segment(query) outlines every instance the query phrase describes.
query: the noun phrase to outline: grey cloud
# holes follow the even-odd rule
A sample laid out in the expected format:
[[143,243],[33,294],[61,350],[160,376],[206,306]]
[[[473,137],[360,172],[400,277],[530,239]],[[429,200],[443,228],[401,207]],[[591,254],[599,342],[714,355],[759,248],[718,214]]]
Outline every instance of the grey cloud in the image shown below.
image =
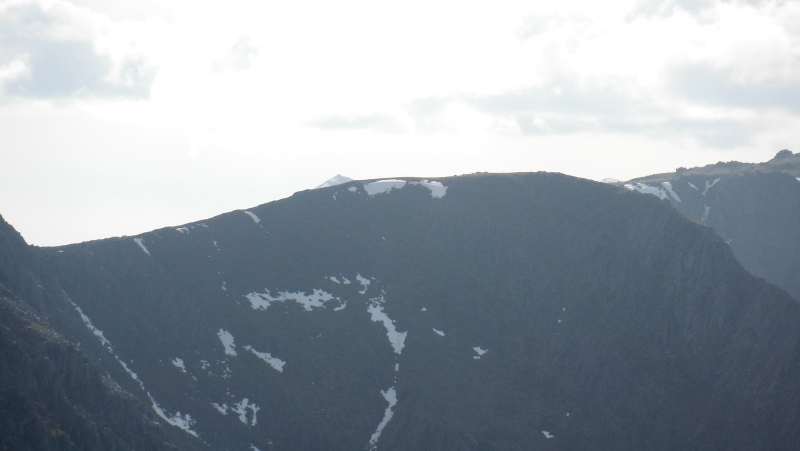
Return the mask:
[[448,105],[458,102],[464,103],[483,113],[515,121],[521,132],[528,135],[567,134],[594,132],[629,134],[644,134],[661,138],[689,137],[707,146],[718,148],[730,148],[748,143],[761,125],[730,120],[702,120],[676,118],[673,113],[659,106],[654,99],[625,89],[625,81],[621,80],[601,88],[582,87],[567,77],[562,76],[543,86],[489,96],[458,95],[417,99],[407,105],[407,111],[414,117],[419,131],[435,131],[447,129],[438,116]]
[[227,69],[235,71],[245,71],[250,69],[252,62],[257,56],[259,52],[259,47],[251,43],[250,36],[242,35],[229,51],[225,58],[221,61],[212,62],[211,69],[213,73],[220,73]]
[[669,87],[672,92],[691,102],[713,105],[754,109],[763,108],[783,108],[796,113],[800,112],[800,82],[791,83],[769,82],[748,85],[737,83],[732,80],[729,72],[702,65],[688,65],[671,70],[669,77]]
[[751,140],[751,136],[758,132],[758,125],[748,122],[728,120],[700,120],[670,119],[659,125],[658,129],[651,130],[652,134],[665,136],[674,134],[689,135],[702,144],[711,147],[724,149],[749,144]]
[[627,95],[622,92],[623,87],[621,83],[598,87],[592,87],[582,88],[573,81],[565,77],[560,77],[541,87],[529,88],[525,90],[489,96],[475,97],[469,100],[473,106],[482,111],[490,113],[516,113],[533,111],[551,113],[590,115],[614,115],[627,114],[633,111],[647,108],[646,102],[633,102]]
[[333,115],[306,122],[306,126],[313,127],[325,130],[336,130],[369,129],[377,131],[395,133],[404,131],[404,127],[402,123],[395,118],[389,115],[373,113],[373,114],[349,116],[337,115]]
[[141,59],[129,59],[115,64],[108,55],[98,53],[88,33],[83,33],[88,37],[55,38],[54,28],[64,28],[64,21],[68,21],[70,17],[58,16],[44,10],[37,4],[25,4],[3,9],[0,14],[0,67],[22,57],[28,68],[27,74],[3,83],[2,88],[6,96],[46,99],[61,99],[74,97],[147,98],[155,72]]
[[753,124],[730,120],[701,120],[679,119],[660,117],[645,121],[639,121],[632,117],[622,118],[593,117],[589,118],[567,117],[543,118],[539,116],[522,114],[516,116],[517,123],[524,134],[534,135],[555,134],[566,134],[586,132],[606,132],[626,134],[643,134],[666,139],[678,136],[689,137],[708,147],[726,149],[748,144],[752,135],[758,131],[758,127]]

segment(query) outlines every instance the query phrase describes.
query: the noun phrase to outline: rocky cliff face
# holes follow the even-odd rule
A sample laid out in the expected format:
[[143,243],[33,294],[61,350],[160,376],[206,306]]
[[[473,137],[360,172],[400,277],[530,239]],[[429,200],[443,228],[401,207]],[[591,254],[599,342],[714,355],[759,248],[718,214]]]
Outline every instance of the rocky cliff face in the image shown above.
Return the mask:
[[658,196],[671,202],[675,208],[694,220],[710,226],[730,245],[736,256],[749,271],[785,289],[796,298],[800,299],[800,219],[800,155],[783,150],[774,159],[762,164],[725,163],[636,179],[626,184],[629,188]]
[[553,174],[477,175],[431,181],[403,180],[346,183],[199,222],[128,237],[36,250],[36,259],[67,293],[65,316],[94,335],[87,352],[125,391],[150,402],[160,418],[188,437],[195,435],[215,449],[246,450],[362,449],[409,450],[795,449],[800,443],[800,306],[785,292],[749,274],[714,230],[683,217],[665,201],[621,188]]
[[200,445],[174,433],[157,422],[153,413],[108,377],[103,375],[85,353],[54,330],[51,321],[62,326],[71,322],[64,314],[64,302],[57,285],[48,276],[22,238],[0,218],[0,450],[163,450],[200,449]]

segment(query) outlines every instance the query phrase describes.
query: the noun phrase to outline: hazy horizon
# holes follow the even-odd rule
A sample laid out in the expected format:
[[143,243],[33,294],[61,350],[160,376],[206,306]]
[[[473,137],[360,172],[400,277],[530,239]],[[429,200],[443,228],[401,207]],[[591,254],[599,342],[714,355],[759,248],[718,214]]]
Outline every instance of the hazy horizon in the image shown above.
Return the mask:
[[340,174],[356,179],[399,177],[440,177],[480,172],[558,172],[594,180],[631,178],[723,161],[763,162],[785,147],[796,151],[800,131],[800,3],[783,1],[653,0],[603,2],[406,2],[394,6],[362,1],[267,3],[245,0],[220,3],[177,0],[9,0],[0,4],[0,212],[33,245],[57,245],[135,233],[198,220],[286,197]]

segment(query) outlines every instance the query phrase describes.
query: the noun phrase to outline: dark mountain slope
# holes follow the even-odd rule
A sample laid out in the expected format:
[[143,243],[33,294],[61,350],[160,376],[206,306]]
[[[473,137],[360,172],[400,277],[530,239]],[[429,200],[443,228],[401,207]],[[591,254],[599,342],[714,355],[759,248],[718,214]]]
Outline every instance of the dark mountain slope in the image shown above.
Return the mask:
[[180,436],[158,424],[152,413],[107,377],[102,376],[87,356],[57,333],[42,314],[67,320],[56,322],[62,326],[69,321],[60,307],[65,304],[52,281],[48,281],[35,257],[18,233],[0,218],[0,449],[17,451],[30,450],[164,450],[197,449],[186,437]]
[[[660,174],[630,181],[628,186],[669,199],[677,209],[696,221],[709,225],[729,244],[737,257],[748,270],[785,289],[796,298],[800,299],[800,155],[788,151],[782,151],[767,163],[751,164],[731,162],[684,170],[671,174]],[[669,184],[674,195],[669,193],[665,183]]]
[[[724,242],[711,229],[686,219],[666,202],[623,189],[555,174],[471,175],[441,180],[443,186],[397,182],[351,183],[297,194],[283,200],[174,229],[163,229],[132,238],[117,238],[38,251],[71,298],[109,341],[110,367],[124,363],[138,378],[118,381],[131,392],[145,386],[167,417],[219,449],[347,450],[377,447],[386,450],[615,450],[619,449],[684,450],[795,449],[800,445],[800,327],[800,306],[784,292],[745,271]],[[393,183],[399,188],[374,194]]]

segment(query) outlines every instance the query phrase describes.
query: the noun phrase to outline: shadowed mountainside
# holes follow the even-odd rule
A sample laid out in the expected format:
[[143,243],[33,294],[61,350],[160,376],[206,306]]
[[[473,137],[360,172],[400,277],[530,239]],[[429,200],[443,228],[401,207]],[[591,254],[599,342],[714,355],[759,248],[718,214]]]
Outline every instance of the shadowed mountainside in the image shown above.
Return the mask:
[[152,395],[171,423],[197,435],[215,449],[346,450],[372,448],[387,450],[615,450],[619,449],[684,450],[795,449],[800,443],[800,327],[800,307],[787,293],[745,271],[729,247],[711,229],[686,218],[664,201],[624,189],[554,173],[456,176],[433,183],[417,180],[346,183],[176,228],[166,228],[140,235],[36,250],[42,265],[51,273],[85,317],[84,324],[103,334],[106,344],[86,349],[124,390],[143,400]]
[[116,385],[113,380],[99,372],[95,365],[80,349],[56,332],[48,319],[63,328],[71,322],[57,284],[46,273],[19,234],[0,218],[0,449],[17,451],[80,450],[156,450],[201,449],[198,444],[158,423],[152,411]]
[[730,245],[736,256],[749,271],[785,289],[796,298],[800,298],[800,155],[786,150],[780,152],[770,161],[758,164],[731,162],[684,170],[669,174],[660,174],[632,180],[625,186],[668,199],[675,208],[694,220],[710,226]]

